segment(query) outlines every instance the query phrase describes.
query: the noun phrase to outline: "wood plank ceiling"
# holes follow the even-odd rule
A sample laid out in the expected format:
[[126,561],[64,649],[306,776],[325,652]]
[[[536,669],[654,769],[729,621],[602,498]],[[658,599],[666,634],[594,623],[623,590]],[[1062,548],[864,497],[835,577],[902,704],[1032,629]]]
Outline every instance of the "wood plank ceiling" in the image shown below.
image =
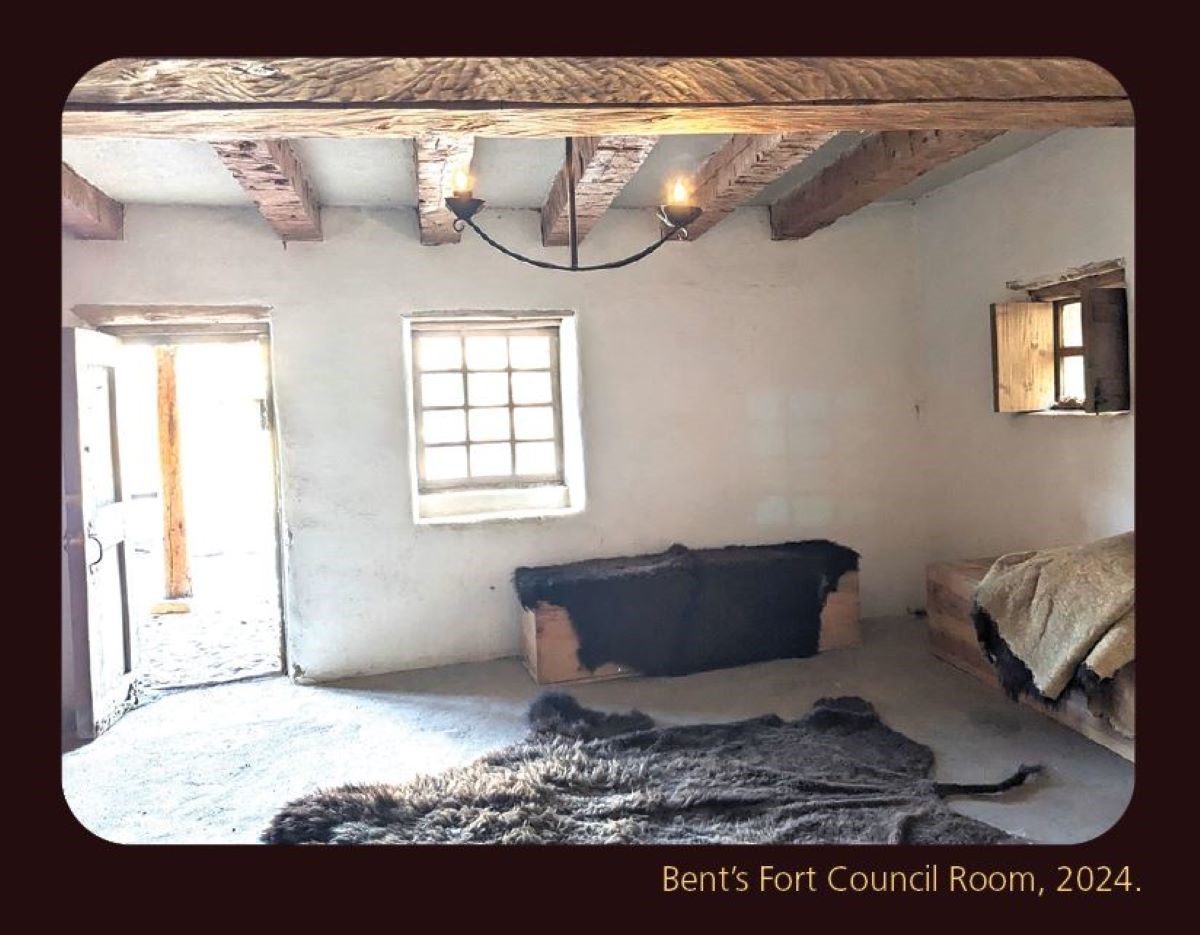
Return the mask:
[[[399,137],[414,139],[421,243],[451,244],[460,238],[443,203],[457,169],[469,170],[476,136],[575,138],[579,236],[584,237],[666,133],[728,134],[732,137],[699,168],[692,198],[705,212],[689,231],[694,241],[841,131],[869,131],[858,146],[770,206],[772,239],[803,238],[1010,129],[1133,125],[1131,103],[1118,81],[1096,64],[1072,58],[366,58],[115,59],[85,74],[68,96],[62,119],[63,136],[82,138],[172,138],[208,141],[258,206],[265,220],[283,240],[321,239],[319,204],[291,140],[315,137]],[[120,239],[122,207],[63,165],[63,228],[78,237]],[[566,244],[566,167],[564,163],[541,208],[542,241],[548,246]]]

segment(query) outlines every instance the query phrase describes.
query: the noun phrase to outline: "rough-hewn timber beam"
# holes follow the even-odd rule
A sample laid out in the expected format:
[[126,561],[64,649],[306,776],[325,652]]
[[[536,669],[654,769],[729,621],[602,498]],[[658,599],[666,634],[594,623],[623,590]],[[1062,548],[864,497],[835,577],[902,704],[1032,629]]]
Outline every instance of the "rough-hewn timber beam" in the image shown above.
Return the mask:
[[319,203],[292,145],[285,140],[241,140],[243,141],[213,143],[216,153],[232,174],[256,203],[263,217],[284,241],[316,241],[322,239]]
[[694,240],[728,216],[740,205],[804,160],[835,134],[831,132],[803,134],[736,135],[712,155],[701,167],[697,175],[692,201],[703,210],[702,215],[688,227],[688,240]]
[[171,137],[214,140],[324,136],[418,136],[431,132],[520,137],[801,132],[852,129],[962,129],[1132,125],[1132,107],[1121,84],[1099,65],[1076,58],[432,58],[118,59],[100,64],[77,83],[64,108],[63,133],[70,136]]
[[432,134],[416,138],[415,147],[420,242],[428,246],[459,242],[461,234],[453,229],[454,215],[445,207],[444,199],[453,193],[455,172],[461,169],[469,174],[474,151],[474,137],[450,134]]
[[891,131],[874,134],[810,180],[771,205],[772,238],[777,240],[803,238],[914,180],[936,166],[965,154],[1000,135],[1002,131]]
[[[656,144],[658,138],[654,136],[609,136],[605,137],[578,137],[574,139],[577,233],[578,239],[582,240],[641,166]],[[541,212],[542,241],[544,246],[563,246],[568,244],[568,168],[565,164],[556,176]]]
[[63,162],[61,176],[62,228],[79,239],[123,240],[123,223],[124,207],[74,172],[70,167]]

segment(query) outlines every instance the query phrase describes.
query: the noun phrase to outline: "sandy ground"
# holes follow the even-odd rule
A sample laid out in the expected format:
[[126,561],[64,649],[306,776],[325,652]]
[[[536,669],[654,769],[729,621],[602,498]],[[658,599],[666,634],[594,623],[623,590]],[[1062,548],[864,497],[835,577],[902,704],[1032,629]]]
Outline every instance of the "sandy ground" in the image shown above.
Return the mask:
[[273,550],[261,548],[194,556],[190,560],[193,596],[179,602],[191,609],[186,613],[149,614],[147,610],[162,601],[160,556],[149,549],[135,551],[132,570],[138,585],[131,593],[131,604],[137,624],[137,668],[139,686],[150,691],[166,687],[196,686],[282,672],[280,623]]
[[153,615],[143,623],[139,635],[139,682],[150,689],[202,685],[259,675],[276,674],[282,671],[278,614],[273,607],[261,601],[258,606],[234,609],[193,605],[192,612]]
[[[354,782],[397,782],[464,763],[524,735],[524,710],[539,691],[515,658],[304,687],[279,676],[169,694],[131,712],[97,740],[62,757],[65,800],[80,823],[97,836],[119,842],[254,842],[274,812],[289,800],[319,788]],[[1028,786],[994,797],[952,800],[958,810],[1035,841],[1063,843],[1086,841],[1107,829],[1122,815],[1133,789],[1133,764],[932,657],[922,622],[908,617],[866,621],[863,648],[673,678],[628,678],[571,687],[582,703],[609,710],[641,709],[663,723],[726,721],[772,712],[795,718],[825,695],[858,694],[872,701],[888,724],[935,749],[939,780],[984,782],[1008,775],[1020,762],[1046,764],[1046,773]]]

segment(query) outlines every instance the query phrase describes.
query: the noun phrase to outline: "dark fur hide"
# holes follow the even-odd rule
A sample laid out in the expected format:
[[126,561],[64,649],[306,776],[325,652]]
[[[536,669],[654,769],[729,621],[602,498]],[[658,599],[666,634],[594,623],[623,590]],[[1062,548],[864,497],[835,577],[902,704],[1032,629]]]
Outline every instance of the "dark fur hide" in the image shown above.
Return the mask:
[[940,795],[995,791],[1023,781],[1030,768],[998,785],[954,786],[932,782],[932,751],[883,725],[870,703],[860,698],[821,699],[805,717],[789,722],[772,715],[731,723],[656,728],[644,714],[608,715],[583,708],[568,696],[556,694],[536,700],[530,711],[533,730],[528,740],[435,776],[421,777],[399,786],[350,786],[309,795],[283,808],[263,834],[265,843],[945,843],[968,844],[1020,843],[1007,833],[948,809]]
[[609,662],[628,666],[647,675],[676,675],[773,659],[815,655],[820,638],[820,616],[826,597],[845,572],[857,569],[859,553],[825,539],[760,546],[736,546],[695,551],[678,544],[659,554],[580,562],[563,565],[516,569],[513,580],[522,606],[531,609],[542,601],[567,608],[579,642],[578,658],[585,667],[593,670]]
[[1080,664],[1067,687],[1057,698],[1048,697],[1037,689],[1030,669],[1011,649],[999,633],[995,621],[978,603],[972,602],[971,616],[977,638],[986,657],[996,670],[1002,688],[1014,702],[1024,695],[1050,708],[1057,708],[1073,688],[1083,691],[1090,702],[1103,704],[1111,698],[1112,678],[1103,679],[1085,665]]
[[531,730],[534,734],[544,734],[591,739],[614,736],[634,731],[652,729],[653,719],[639,711],[635,710],[626,715],[605,713],[584,708],[571,696],[562,692],[550,691],[544,693],[532,703],[528,714]]

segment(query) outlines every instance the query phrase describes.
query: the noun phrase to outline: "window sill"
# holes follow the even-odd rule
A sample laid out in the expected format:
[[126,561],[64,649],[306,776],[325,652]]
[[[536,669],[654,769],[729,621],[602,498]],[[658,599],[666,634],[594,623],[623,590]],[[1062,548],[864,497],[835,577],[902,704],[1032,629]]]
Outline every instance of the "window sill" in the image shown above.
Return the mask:
[[504,523],[525,522],[557,518],[583,513],[582,508],[569,507],[549,510],[500,511],[470,514],[459,514],[431,517],[424,517],[416,519],[416,525],[433,527],[466,526],[472,527],[489,523]]
[[420,494],[417,499],[417,510],[414,520],[417,525],[476,525],[480,523],[499,521],[526,521],[570,515],[582,512],[581,498],[575,497],[566,485],[512,489],[485,489],[445,491]]
[[1124,410],[1101,412],[1092,412],[1084,410],[1070,409],[1062,409],[1058,410],[1042,410],[1020,413],[1013,413],[1016,415],[1072,417],[1111,417],[1131,415],[1133,410]]

